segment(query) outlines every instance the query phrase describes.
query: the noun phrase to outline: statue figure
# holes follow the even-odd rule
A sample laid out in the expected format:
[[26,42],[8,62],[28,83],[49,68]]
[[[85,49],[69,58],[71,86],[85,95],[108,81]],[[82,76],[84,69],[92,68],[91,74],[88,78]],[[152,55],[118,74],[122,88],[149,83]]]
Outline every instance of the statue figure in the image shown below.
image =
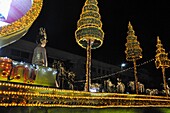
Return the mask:
[[158,95],[159,92],[158,89],[151,89],[147,88],[146,90],[146,94],[151,95]]
[[125,91],[125,86],[121,81],[121,79],[117,78],[117,82],[118,80],[116,88],[117,89],[117,93],[124,93]]
[[[135,82],[133,81],[129,81],[128,86],[129,87],[131,92],[134,93],[135,93]],[[145,89],[144,84],[143,84],[139,82],[138,83],[138,89],[139,93],[144,93],[145,91]]]
[[138,87],[139,93],[144,93],[145,91],[145,89],[144,84],[143,84],[139,82],[138,83]]
[[75,72],[74,74],[71,70],[69,73],[68,71],[68,81],[69,89],[73,90],[74,89],[74,85],[72,84],[74,84],[75,74]]
[[92,83],[90,86],[90,92],[100,92],[101,88],[101,84],[97,83]]
[[[166,85],[167,89],[167,94],[170,95],[170,89],[168,84]],[[166,95],[166,92],[164,88],[161,92],[163,95]],[[164,84],[163,83],[163,85],[164,85]]]
[[52,64],[52,68],[56,69],[57,73],[56,74],[55,84],[58,89],[59,87],[58,74],[59,70],[58,69],[59,64],[57,60],[54,60]]
[[63,64],[63,62],[62,64],[59,60],[57,65],[59,66],[57,66],[58,70],[58,73],[56,77],[56,81],[58,85],[59,88],[62,89],[64,88],[64,84],[66,76],[66,72],[64,67]]
[[110,79],[108,79],[107,82],[107,92],[113,92],[114,90],[115,85],[113,84],[112,83]]
[[129,81],[127,85],[129,89],[130,94],[131,93],[135,93],[135,82],[133,81]]
[[40,39],[38,44],[36,48],[35,47],[32,60],[32,64],[37,64],[35,65],[43,66],[47,67],[48,65],[46,51],[45,47],[47,42],[49,41],[47,41],[47,37],[46,32],[44,27],[44,29],[42,28],[38,29],[40,30],[39,35]]

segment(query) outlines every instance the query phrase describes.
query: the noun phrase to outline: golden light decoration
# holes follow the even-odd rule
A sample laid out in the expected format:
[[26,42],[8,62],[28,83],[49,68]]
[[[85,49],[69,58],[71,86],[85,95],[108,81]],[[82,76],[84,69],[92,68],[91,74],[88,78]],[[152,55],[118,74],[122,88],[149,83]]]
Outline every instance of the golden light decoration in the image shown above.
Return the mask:
[[101,17],[99,13],[99,9],[97,5],[98,4],[97,0],[86,0],[86,1],[82,9],[82,14],[81,12],[80,18],[77,23],[77,30],[75,31],[75,35],[76,41],[82,48],[86,49],[87,53],[86,68],[86,76],[85,91],[89,91],[89,87],[91,84],[91,49],[95,49],[100,47],[103,43],[104,35],[104,31],[103,33],[102,26]]
[[120,107],[169,107],[170,105],[170,98],[169,98],[162,96],[139,95],[133,94],[127,94],[107,93],[93,93],[81,91],[68,90],[64,90],[53,88],[38,86],[32,86],[24,84],[9,83],[1,82],[0,83],[0,87],[4,89],[0,91],[0,106],[29,106],[50,107],[76,107],[81,108],[79,107],[86,108],[99,108]]
[[157,47],[155,59],[156,59],[155,62],[157,70],[158,68],[162,68],[162,67],[166,68],[170,67],[170,60],[168,58],[168,53],[165,53],[165,48],[164,50],[162,43],[161,45],[161,40],[159,39],[159,35],[157,38],[157,43],[156,47]]
[[[55,82],[57,71],[55,68],[46,67],[40,66],[36,66],[36,68],[32,65],[28,63],[22,62],[18,62],[7,57],[0,57],[0,81],[5,81],[21,83],[30,84],[38,85],[51,86],[55,87]],[[43,78],[43,82],[42,80]]]
[[33,0],[33,2],[32,7],[28,10],[26,14],[17,20],[9,24],[10,25],[2,26],[0,29],[0,48],[1,48],[10,44],[14,42],[24,36],[27,32],[33,23],[39,15],[42,8],[43,2],[43,0]]
[[[107,75],[97,77],[92,79],[93,80],[99,80],[105,78],[106,78],[117,75],[121,73],[129,71],[135,68],[133,67],[129,67],[125,69],[123,69],[121,70]],[[146,61],[135,66],[138,67],[145,65],[154,61],[156,59],[152,58],[152,59]],[[77,80],[79,81],[74,81],[77,82],[83,82],[86,80]]]
[[168,58],[168,53],[165,53],[165,48],[164,50],[162,43],[161,45],[161,40],[159,39],[159,35],[157,38],[157,43],[156,47],[157,47],[155,59],[155,64],[157,69],[160,68],[162,68],[163,79],[165,92],[166,92],[166,96],[168,96],[168,90],[169,90],[167,86],[166,78],[165,73],[165,68],[169,68],[170,66],[170,60]]
[[85,4],[82,10],[82,15],[81,13],[80,18],[77,23],[77,29],[75,33],[77,43],[82,47],[86,49],[88,44],[87,43],[89,39],[93,42],[91,46],[91,49],[95,49],[100,47],[103,43],[104,35],[104,33],[102,29],[102,23],[100,19],[101,19],[101,17],[99,13],[99,9],[97,5],[98,4],[97,0],[86,0]]
[[10,59],[6,57],[0,57],[0,76],[5,77],[3,78],[7,78],[10,74],[10,70],[12,69],[12,59]]
[[127,39],[127,43],[125,44],[126,48],[125,52],[126,54],[126,60],[129,61],[133,61],[134,59],[137,60],[142,58],[142,49],[140,48],[140,44],[137,40],[137,36],[135,36],[135,30],[134,32],[133,27],[129,21],[128,29],[128,33],[127,31],[128,35],[126,38]]
[[135,31],[134,31],[132,26],[130,22],[129,21],[128,28],[128,36],[126,37],[127,41],[126,45],[125,43],[126,49],[125,51],[126,55],[126,60],[129,61],[133,61],[134,66],[134,70],[135,84],[136,93],[138,94],[138,79],[137,75],[136,60],[143,58],[142,57],[142,49],[140,48],[140,44],[137,40],[137,36],[135,36]]

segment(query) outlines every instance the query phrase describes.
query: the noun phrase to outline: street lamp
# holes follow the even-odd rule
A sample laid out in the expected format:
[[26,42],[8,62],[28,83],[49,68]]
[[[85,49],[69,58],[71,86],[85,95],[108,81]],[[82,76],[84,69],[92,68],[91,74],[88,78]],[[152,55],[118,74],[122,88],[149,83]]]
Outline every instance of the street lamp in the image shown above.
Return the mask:
[[122,63],[120,66],[120,74],[117,79],[121,78],[121,74],[122,76],[123,74],[122,75],[123,69],[126,65],[126,63]]
[[121,66],[121,71],[123,68],[124,67],[126,66],[126,63],[122,63]]

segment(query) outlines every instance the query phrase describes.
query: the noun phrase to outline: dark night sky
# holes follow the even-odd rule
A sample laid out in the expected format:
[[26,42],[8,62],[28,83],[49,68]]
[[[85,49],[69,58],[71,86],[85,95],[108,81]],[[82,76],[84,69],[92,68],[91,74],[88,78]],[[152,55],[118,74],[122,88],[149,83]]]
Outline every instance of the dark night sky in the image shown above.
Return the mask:
[[[128,22],[130,21],[134,29],[139,42],[142,49],[143,58],[137,61],[137,64],[147,61],[155,57],[156,43],[156,37],[159,35],[166,52],[170,52],[170,39],[169,41],[170,35],[170,8],[168,2],[162,2],[163,0],[156,1],[156,0],[141,1],[137,0],[136,1],[126,0],[98,0],[98,6],[100,10],[100,14],[102,18],[101,20],[103,24],[102,28],[105,34],[103,45],[99,48],[95,50],[92,50],[92,58],[101,61],[107,62],[107,63],[119,66],[122,62],[126,62],[129,64],[134,64],[131,62],[127,62],[125,54],[125,45],[126,41],[127,31]],[[29,31],[23,38],[30,41],[35,42],[35,38],[38,33],[38,29],[41,27],[45,27],[47,32],[48,40],[47,46],[79,55],[86,57],[86,50],[82,48],[76,43],[75,36],[75,31],[77,28],[77,22],[79,19],[85,0],[62,0],[58,1],[54,0],[44,0],[44,4],[41,13],[37,19],[33,24]],[[161,70],[158,71],[155,67],[154,61],[142,66],[152,73],[153,72],[161,72]]]

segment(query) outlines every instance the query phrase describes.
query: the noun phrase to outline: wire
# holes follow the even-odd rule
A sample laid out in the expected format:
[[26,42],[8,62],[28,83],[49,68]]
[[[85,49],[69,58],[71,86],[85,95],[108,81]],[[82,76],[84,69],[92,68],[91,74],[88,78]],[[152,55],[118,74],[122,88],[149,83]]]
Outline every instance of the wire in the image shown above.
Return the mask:
[[[111,76],[112,76],[125,72],[133,69],[135,67],[131,67],[124,69],[120,71],[107,75],[102,76],[94,78],[91,80],[96,80],[110,77]],[[139,67],[142,66],[151,62],[155,60],[155,58],[154,58],[152,59],[151,59],[135,66]],[[77,80],[79,81],[74,81],[77,82],[85,82],[85,80]]]
[[[91,80],[96,80],[110,77],[111,76],[112,76],[125,72],[133,69],[135,67],[131,67],[124,69],[120,71],[107,75],[102,76],[94,78]],[[139,67],[149,63],[155,60],[155,58],[153,58],[149,60],[135,66]],[[74,81],[77,82],[85,82],[85,80],[80,80],[78,81]],[[170,52],[170,51],[168,52],[169,54]]]

